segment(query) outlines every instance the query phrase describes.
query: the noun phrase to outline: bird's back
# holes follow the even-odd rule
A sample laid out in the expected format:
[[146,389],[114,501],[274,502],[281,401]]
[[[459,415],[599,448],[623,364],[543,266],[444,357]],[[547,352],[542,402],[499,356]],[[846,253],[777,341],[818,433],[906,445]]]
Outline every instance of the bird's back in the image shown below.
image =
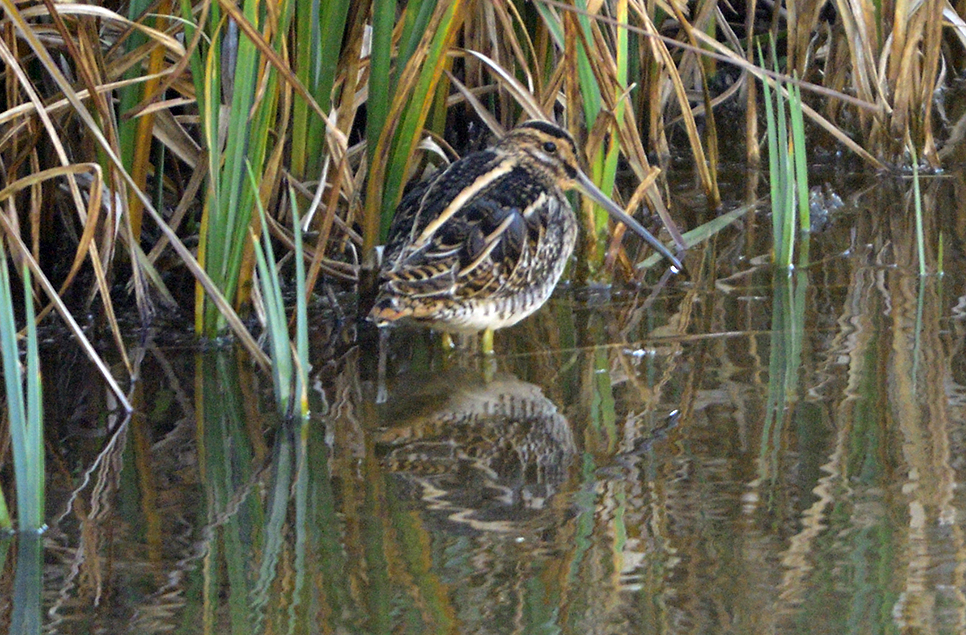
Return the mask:
[[559,278],[575,243],[576,221],[562,192],[548,173],[510,153],[496,149],[470,154],[431,178],[412,187],[397,209],[384,254],[380,293],[372,316],[380,322],[406,317],[422,321],[447,330],[470,331],[507,326],[523,318],[544,302]]

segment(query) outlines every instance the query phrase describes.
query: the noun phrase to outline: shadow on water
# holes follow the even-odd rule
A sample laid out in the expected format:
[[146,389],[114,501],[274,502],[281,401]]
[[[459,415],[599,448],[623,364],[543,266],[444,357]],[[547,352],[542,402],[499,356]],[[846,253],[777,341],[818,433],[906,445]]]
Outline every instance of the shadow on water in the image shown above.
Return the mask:
[[[383,376],[373,334],[319,316],[314,333],[313,419],[305,426],[282,423],[275,413],[270,386],[237,351],[204,351],[151,339],[140,351],[135,416],[122,420],[83,362],[51,349],[44,361],[48,420],[50,530],[38,541],[1,544],[0,618],[15,633],[680,633],[966,633],[966,553],[962,477],[966,434],[965,313],[962,182],[950,179],[926,184],[927,235],[944,236],[944,276],[917,277],[914,229],[903,184],[857,185],[811,243],[811,264],[787,276],[763,265],[767,250],[754,236],[769,234],[763,215],[693,251],[690,280],[677,280],[650,305],[647,290],[559,291],[541,313],[497,335],[492,365],[466,352],[446,354],[427,331],[396,329],[388,340]],[[938,245],[927,245],[934,272]]]

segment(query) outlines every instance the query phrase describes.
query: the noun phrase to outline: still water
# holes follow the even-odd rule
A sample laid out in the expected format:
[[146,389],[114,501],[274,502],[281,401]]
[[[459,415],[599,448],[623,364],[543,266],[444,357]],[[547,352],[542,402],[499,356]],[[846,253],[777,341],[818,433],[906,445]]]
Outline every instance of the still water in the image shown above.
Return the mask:
[[71,344],[60,342],[44,358],[48,417],[49,529],[35,549],[28,539],[1,545],[0,618],[12,632],[136,634],[388,633],[681,634],[966,633],[966,501],[963,490],[966,431],[966,302],[963,247],[966,205],[956,178],[926,183],[927,237],[942,234],[942,275],[936,275],[939,244],[926,244],[931,276],[919,278],[908,182],[857,185],[810,243],[809,263],[788,276],[767,266],[768,215],[751,216],[688,254],[689,278],[677,277],[653,299],[647,288],[561,289],[539,314],[497,335],[494,360],[444,351],[437,337],[419,330],[393,329],[380,357],[373,332],[321,310],[314,321],[312,419],[305,427],[283,423],[274,411],[270,381],[234,350],[206,350],[159,335],[134,345],[141,379],[131,390],[136,415],[124,420]]

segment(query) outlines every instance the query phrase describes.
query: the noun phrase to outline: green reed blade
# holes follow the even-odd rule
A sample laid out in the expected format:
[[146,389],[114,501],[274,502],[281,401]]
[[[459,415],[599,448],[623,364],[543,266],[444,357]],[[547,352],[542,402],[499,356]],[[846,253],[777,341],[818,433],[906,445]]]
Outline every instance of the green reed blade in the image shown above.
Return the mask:
[[308,291],[306,287],[306,276],[301,222],[294,188],[289,186],[289,198],[292,216],[296,277],[296,329],[295,352],[297,360],[296,383],[296,394],[299,401],[299,410],[298,414],[303,420],[307,418],[309,413],[308,390],[309,383],[308,376],[310,371],[309,358],[308,319],[307,315]]
[[[122,159],[127,170],[132,172],[135,148],[138,144],[137,135],[139,118],[127,119],[118,119],[118,144]],[[118,112],[122,114],[130,111],[137,106],[142,98],[144,88],[142,84],[136,83],[118,89]],[[124,41],[124,49],[130,53],[147,42],[147,36],[137,30],[133,30]],[[147,0],[132,0],[127,9],[127,15],[132,21],[139,19],[152,3]],[[128,70],[123,76],[128,79],[137,77],[142,73],[139,68],[135,67]]]
[[[257,80],[258,54],[256,47],[250,40],[239,35],[237,58],[233,80],[233,88],[223,155],[224,167],[220,174],[226,195],[218,216],[220,233],[212,237],[214,241],[211,255],[217,257],[212,260],[227,296],[233,298],[232,287],[236,263],[240,264],[243,242],[241,238],[249,225],[251,208],[246,205],[250,200],[250,191],[245,186],[246,166],[250,161],[260,169],[261,163],[250,155],[250,146],[255,133],[249,129],[253,122],[249,121],[255,97],[255,84]],[[252,3],[246,1],[246,10]]]
[[[777,263],[779,259],[778,247],[781,243],[781,236],[779,220],[781,212],[780,198],[781,194],[779,178],[779,159],[777,126],[775,110],[776,106],[771,87],[766,78],[762,82],[766,117],[769,170],[769,177],[770,199],[772,210],[773,247],[775,251],[774,256]],[[760,46],[758,50],[760,63],[764,66],[764,58]]]
[[[302,9],[307,5],[312,7],[311,16],[319,15],[318,20],[308,20],[313,37],[305,40],[300,39],[297,54],[303,56],[316,49],[315,42],[319,42],[317,53],[311,56],[315,63],[306,66],[306,70],[299,64],[300,80],[304,71],[306,74],[305,85],[309,87],[324,112],[328,112],[331,104],[331,92],[338,68],[339,56],[351,0],[323,0],[319,9],[319,0],[302,0],[296,6],[296,14],[301,15]],[[304,27],[300,18],[296,23],[299,30]],[[317,77],[317,81],[308,81],[308,77]]]
[[808,176],[803,110],[802,105],[801,88],[795,84],[789,84],[787,88],[789,95],[788,101],[790,113],[791,132],[793,148],[792,160],[795,167],[795,179],[798,208],[799,227],[803,233],[802,240],[806,240],[811,228],[810,221]]
[[[779,175],[779,207],[782,213],[775,220],[780,232],[780,242],[778,246],[779,256],[777,262],[785,268],[791,266],[794,248],[795,210],[795,203],[792,195],[793,169],[789,152],[789,145],[787,115],[787,102],[782,91],[782,84],[778,83],[775,91],[776,101]],[[773,59],[775,65],[777,70],[777,61]]]
[[13,299],[7,255],[0,240],[0,354],[2,361],[7,410],[14,467],[18,525],[19,531],[34,532],[44,528],[45,495],[44,451],[39,359],[37,348],[37,336],[29,271],[25,265],[22,270],[25,297],[24,306],[26,329],[26,351],[25,368],[21,368]]
[[[25,407],[23,401],[21,369],[19,363],[19,348],[16,336],[17,332],[14,311],[14,303],[11,291],[7,255],[0,239],[0,352],[2,356],[3,374],[6,398],[6,407],[10,430],[11,445],[14,462],[16,488],[18,504],[25,503],[30,498],[25,469],[25,462],[31,453],[27,448]],[[19,508],[18,513],[18,522],[22,524],[26,518],[26,508]]]
[[371,47],[369,73],[369,92],[367,103],[366,137],[369,150],[370,165],[379,160],[375,153],[376,144],[380,140],[388,115],[392,98],[390,90],[391,57],[392,49],[392,34],[396,16],[397,2],[393,0],[372,0],[372,16]]
[[[269,65],[262,64],[263,58],[256,43],[239,29],[234,70],[230,84],[232,90],[223,151],[219,154],[218,124],[220,113],[210,112],[206,125],[212,185],[211,199],[206,208],[203,230],[204,267],[226,297],[241,305],[248,299],[245,284],[251,277],[251,266],[242,267],[246,252],[246,237],[260,189],[246,178],[249,162],[260,176],[276,120],[278,95],[276,70]],[[212,302],[205,300],[201,328],[208,337],[214,336],[225,327],[225,318]],[[218,79],[221,69],[213,66],[210,54],[207,71],[210,75],[208,100],[214,110],[220,102],[219,95],[211,89],[224,83]],[[243,7],[244,18],[255,30],[262,28],[259,4],[256,0],[248,0]],[[278,27],[282,32],[286,29],[292,14],[290,2],[283,2],[279,7]],[[211,48],[215,50],[230,40],[228,31],[224,31]]]
[[536,2],[534,5],[537,11],[543,19],[544,24],[546,25],[556,47],[560,49],[564,49],[564,30],[560,20],[551,7],[541,2]]
[[26,401],[26,426],[27,448],[30,452],[26,470],[29,480],[28,485],[30,498],[28,521],[30,530],[41,530],[44,526],[45,500],[45,450],[43,434],[43,420],[42,381],[38,349],[38,339],[33,298],[33,288],[29,268],[22,266],[22,275],[24,298],[24,311],[26,327],[26,368],[25,375]]
[[[297,77],[315,99],[325,113],[332,107],[331,94],[339,64],[350,0],[295,0],[295,56]],[[292,173],[302,178],[315,178],[321,166],[325,141],[324,124],[303,98],[296,96],[292,105],[291,166]]]
[[[584,46],[584,42],[590,43],[594,42],[590,20],[588,16],[582,12],[576,14],[577,19],[584,37],[583,39],[578,38],[576,43],[577,57],[577,72],[583,100],[584,112],[588,129],[592,128],[602,107],[602,97],[600,91],[600,86],[596,80],[588,58],[588,52]],[[586,0],[578,0],[577,5],[580,10],[587,11]]]
[[914,147],[910,143],[910,148],[912,157],[914,202],[916,231],[916,239],[918,262],[918,271],[920,276],[925,276],[927,273],[924,240],[922,204],[922,195],[920,187],[920,183],[917,154]]
[[[380,231],[381,238],[385,241],[395,208],[400,199],[412,156],[421,138],[421,132],[433,101],[436,88],[443,75],[444,68],[449,64],[448,53],[457,31],[462,24],[465,10],[464,1],[458,0],[446,5],[420,64],[421,70],[408,100],[409,107],[404,110],[401,121],[395,131],[389,163],[386,168]],[[370,91],[370,100],[374,97]]]
[[[199,112],[205,113],[207,104],[205,82],[207,76],[205,70],[206,49],[204,44],[210,40],[203,38],[200,44],[192,51],[189,64],[191,71],[190,75],[195,89],[195,98]],[[184,37],[186,42],[193,40],[199,27],[196,23],[191,0],[180,0],[181,22],[184,26]],[[219,11],[217,3],[212,3],[211,8],[210,23],[217,24]],[[203,117],[202,124],[206,121]]]
[[[760,201],[756,201],[755,203],[744,205],[727,213],[723,214],[704,224],[682,235],[687,249],[709,239],[714,235],[748,212],[756,208]],[[653,253],[635,266],[639,269],[645,269],[653,267],[664,261],[662,254]]]
[[423,37],[432,15],[437,5],[436,0],[423,0],[419,2],[408,2],[403,18],[403,27],[391,88],[392,92],[395,93],[400,75],[414,53]]
[[[281,413],[285,414],[290,413],[293,382],[293,364],[282,292],[277,275],[277,269],[265,212],[259,200],[256,198],[256,207],[261,219],[262,233],[260,241],[252,229],[250,232],[256,258],[259,286],[261,292],[268,338],[276,403]],[[255,173],[249,169],[249,176],[255,188]]]
[[[628,84],[628,30],[623,26],[627,24],[627,1],[617,3],[615,17],[619,24],[614,27],[616,34],[616,74],[615,78],[616,86],[614,118],[619,123],[624,117],[627,100],[622,98]],[[620,135],[612,134],[604,157],[599,187],[610,198],[616,184],[616,177],[621,150]],[[595,205],[595,224],[598,229],[598,252],[602,260],[606,247],[611,235],[609,229],[609,214],[599,206]],[[594,85],[598,86],[595,78]]]

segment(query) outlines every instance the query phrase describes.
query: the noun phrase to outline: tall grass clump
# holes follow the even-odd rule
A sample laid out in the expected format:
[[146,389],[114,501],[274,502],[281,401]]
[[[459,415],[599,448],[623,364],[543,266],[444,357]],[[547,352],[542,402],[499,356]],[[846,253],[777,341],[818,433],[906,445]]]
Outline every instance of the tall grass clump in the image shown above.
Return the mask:
[[[825,26],[821,3],[788,3],[787,30],[788,54],[787,72],[821,84],[824,88],[847,94],[871,107],[854,109],[845,101],[833,98],[826,101],[825,110],[828,117],[862,141],[865,148],[886,163],[905,164],[913,150],[932,167],[939,167],[936,112],[950,65],[966,44],[966,25],[958,13],[962,8],[940,1],[881,3],[863,0],[858,2],[835,3],[836,17],[830,26]],[[944,41],[943,31],[947,28],[951,37]]]
[[262,301],[265,331],[272,364],[272,374],[276,403],[283,415],[304,420],[308,415],[308,335],[307,296],[305,286],[305,272],[300,221],[294,190],[289,188],[289,200],[291,207],[294,235],[294,264],[296,273],[294,322],[296,331],[294,341],[290,337],[282,287],[278,278],[279,273],[264,210],[259,206],[258,211],[263,224],[261,240],[252,230],[251,236],[256,258],[259,287]]
[[[448,84],[444,72],[452,67],[451,54],[458,34],[465,20],[469,3],[463,0],[440,3],[423,1],[407,3],[399,21],[395,19],[396,3],[375,1],[372,6],[372,45],[369,86],[371,99],[368,103],[366,125],[369,171],[362,249],[365,255],[371,255],[377,243],[386,238],[394,209],[401,197],[404,185],[410,176],[410,162],[422,137],[422,131],[435,105],[438,115],[433,128],[440,130],[445,119],[439,120],[440,115],[445,116],[445,90],[437,90]],[[398,31],[399,37],[393,65],[394,36]]]
[[[284,35],[288,32],[294,12],[294,2],[284,0],[268,12],[259,0],[247,0],[239,5],[211,5],[211,14],[205,24],[199,26],[205,33],[194,52],[194,85],[207,157],[208,184],[200,224],[199,261],[220,291],[239,308],[248,297],[254,262],[247,237],[255,208],[269,197],[272,191],[259,188],[258,184],[274,185],[271,173],[280,169],[281,153],[272,154],[280,100],[286,98],[279,84],[278,73],[268,59],[272,54],[284,55]],[[196,293],[196,329],[207,336],[217,335],[226,325],[219,308],[207,299],[200,283]],[[257,173],[255,182],[247,178],[248,165]],[[186,21],[193,18],[186,3],[183,7]]]
[[[0,239],[0,355],[2,359],[6,401],[5,417],[9,428],[14,468],[17,508],[17,526],[21,532],[40,531],[44,526],[45,496],[45,473],[41,376],[38,351],[38,342],[32,293],[31,277],[25,265],[22,269],[25,325],[25,362],[21,366],[13,297],[6,250]],[[0,491],[0,528],[7,529],[12,527],[3,491]]]
[[769,176],[772,212],[774,258],[776,264],[786,268],[792,267],[796,243],[800,242],[803,248],[800,259],[803,264],[807,263],[808,253],[807,249],[810,226],[809,193],[801,90],[796,84],[777,81],[773,90],[767,78],[763,83],[767,130],[767,140],[769,160]]

